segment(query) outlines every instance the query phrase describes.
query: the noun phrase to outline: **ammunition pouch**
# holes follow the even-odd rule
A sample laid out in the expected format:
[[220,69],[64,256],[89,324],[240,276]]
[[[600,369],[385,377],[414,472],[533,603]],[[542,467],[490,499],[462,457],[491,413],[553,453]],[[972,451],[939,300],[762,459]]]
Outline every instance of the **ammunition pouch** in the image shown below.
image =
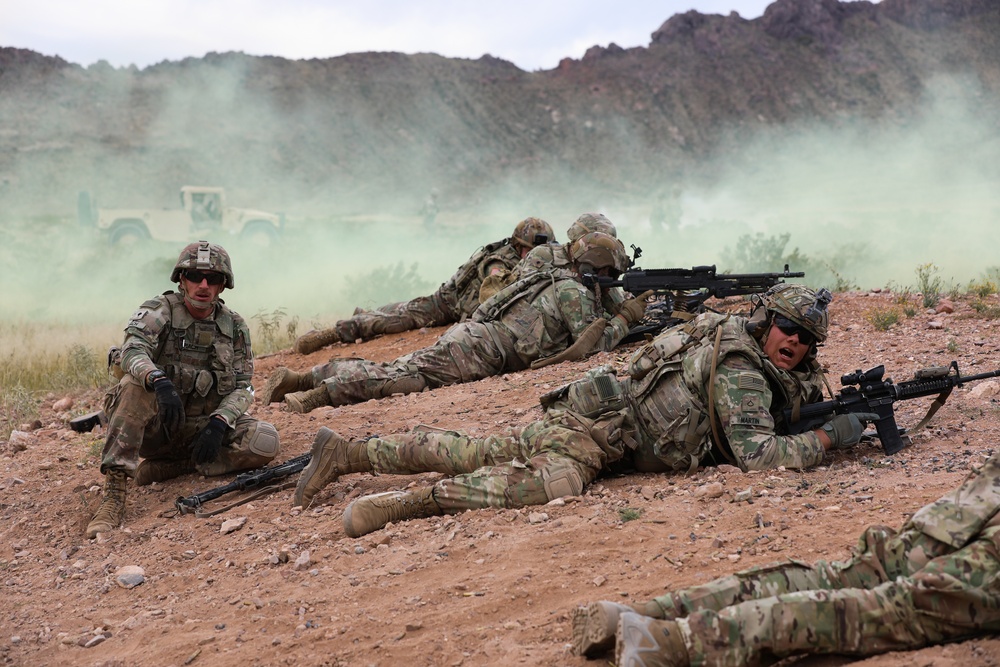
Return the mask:
[[587,372],[584,378],[558,388],[541,396],[540,401],[543,409],[568,409],[584,417],[592,419],[602,414],[623,409],[626,405],[626,400],[621,386],[615,374],[615,369],[610,366],[600,366]]

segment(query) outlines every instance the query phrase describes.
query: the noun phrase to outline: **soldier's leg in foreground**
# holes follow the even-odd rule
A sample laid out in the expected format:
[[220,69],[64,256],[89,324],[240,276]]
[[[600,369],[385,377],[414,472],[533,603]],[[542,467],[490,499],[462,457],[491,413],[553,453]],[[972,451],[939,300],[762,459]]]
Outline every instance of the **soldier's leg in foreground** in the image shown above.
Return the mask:
[[108,429],[102,455],[101,472],[106,475],[105,494],[101,504],[86,530],[87,538],[93,538],[99,532],[106,532],[120,525],[124,517],[127,477],[135,475],[140,450],[146,437],[156,437],[159,426],[158,412],[154,394],[145,390],[138,382],[127,377],[122,379],[106,398],[105,411],[108,416]]
[[800,591],[848,588],[872,588],[884,582],[916,571],[932,558],[948,550],[947,546],[907,525],[899,534],[886,527],[872,525],[862,534],[853,558],[843,562],[818,561],[811,565],[798,561],[790,561],[752,568],[700,585],[667,593],[649,601],[627,606],[611,602],[595,602],[573,611],[574,648],[580,654],[595,655],[611,647],[619,613],[633,611],[653,618],[671,620],[702,610],[719,610],[740,602]]
[[[454,435],[430,439],[440,446],[422,452],[420,447],[397,447],[390,451],[368,450],[375,471],[396,473],[405,472],[437,471],[449,474],[481,463],[477,469],[438,482],[432,488],[410,493],[381,494],[360,499],[350,506],[344,516],[345,530],[350,536],[358,536],[382,528],[387,521],[426,516],[428,512],[449,514],[486,507],[520,507],[547,503],[556,498],[580,494],[603,466],[606,457],[600,447],[587,433],[567,428],[565,423],[545,420],[528,425],[519,439],[501,438],[472,439]],[[381,461],[391,461],[394,455],[397,467],[383,471]]]
[[314,377],[325,379],[317,383],[315,389],[285,395],[286,405],[294,412],[305,413],[325,405],[337,406],[383,398],[399,393],[404,394],[421,391],[428,386],[424,378],[412,369],[397,363],[385,364],[362,359],[339,359],[314,369]]
[[[999,527],[987,529],[982,536],[958,551],[947,550],[910,576],[903,576],[869,589],[812,590],[747,601],[716,611],[706,609],[677,620],[691,661],[703,665],[757,664],[764,658],[780,658],[799,653],[832,653],[866,656],[893,650],[906,650],[1000,630],[1000,554],[998,550]],[[653,633],[661,622],[649,618],[647,626]]]

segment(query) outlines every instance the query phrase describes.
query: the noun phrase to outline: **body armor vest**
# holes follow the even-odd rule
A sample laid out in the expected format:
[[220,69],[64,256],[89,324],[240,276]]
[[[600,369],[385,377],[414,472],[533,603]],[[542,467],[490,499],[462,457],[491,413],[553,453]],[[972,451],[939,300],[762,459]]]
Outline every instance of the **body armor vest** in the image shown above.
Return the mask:
[[453,284],[446,291],[454,291],[452,297],[455,303],[457,319],[465,319],[466,315],[473,312],[479,304],[479,290],[486,276],[485,271],[488,265],[495,262],[501,262],[507,270],[512,269],[520,259],[517,250],[511,246],[508,239],[486,245],[480,249],[461,267],[453,279]]

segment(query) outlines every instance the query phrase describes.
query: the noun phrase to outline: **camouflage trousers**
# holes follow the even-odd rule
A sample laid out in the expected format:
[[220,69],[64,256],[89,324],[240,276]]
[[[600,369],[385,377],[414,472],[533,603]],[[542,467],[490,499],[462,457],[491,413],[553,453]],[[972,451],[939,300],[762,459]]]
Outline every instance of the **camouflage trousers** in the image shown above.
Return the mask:
[[456,322],[461,319],[462,313],[456,312],[455,305],[450,303],[437,292],[429,296],[418,297],[412,300],[384,305],[375,310],[359,312],[350,318],[338,321],[335,326],[343,337],[354,339],[369,340],[383,334],[399,333],[424,327],[439,326]]
[[581,494],[584,488],[609,462],[609,452],[620,451],[607,445],[609,434],[619,430],[621,415],[598,421],[588,419],[569,411],[555,410],[547,412],[545,418],[527,426],[518,434],[475,438],[453,431],[417,429],[410,433],[371,439],[367,444],[367,454],[375,472],[390,474],[414,474],[424,472],[438,472],[451,476],[436,483],[434,487],[434,498],[445,513],[457,513],[465,510],[492,507],[517,507],[544,504],[556,498]]
[[[191,456],[191,446],[196,436],[208,423],[211,414],[188,415],[179,432],[168,439],[160,421],[155,393],[147,390],[130,376],[125,376],[106,394],[104,408],[108,418],[107,435],[102,454],[101,473],[114,469],[124,470],[129,477],[133,477],[140,458],[163,461],[188,460]],[[218,459],[196,467],[201,474],[209,476],[250,469],[268,464],[278,453],[278,434],[271,424],[243,415],[236,420],[234,429],[228,429]]]
[[[336,406],[420,391],[424,389],[469,382],[523,368],[517,355],[512,351],[501,350],[497,341],[505,341],[490,324],[471,322],[454,325],[432,346],[418,350],[389,363],[380,363],[362,359],[337,359],[311,369],[317,387],[321,381],[328,391],[331,405]],[[508,360],[517,365],[508,368]]]
[[979,633],[1000,631],[1000,521],[959,550],[926,535],[909,523],[897,534],[886,527],[871,527],[861,536],[855,557],[846,562],[786,563],[750,569],[706,584],[669,593],[645,605],[652,615],[677,620],[686,644],[690,665],[757,665],[798,653],[846,654],[864,656],[962,639]]

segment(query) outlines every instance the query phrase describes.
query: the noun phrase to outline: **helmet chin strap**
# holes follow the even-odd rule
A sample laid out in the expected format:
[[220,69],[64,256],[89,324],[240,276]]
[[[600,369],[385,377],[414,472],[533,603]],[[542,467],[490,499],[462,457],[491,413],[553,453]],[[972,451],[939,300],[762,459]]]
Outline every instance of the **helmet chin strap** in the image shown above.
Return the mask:
[[179,288],[184,297],[185,303],[191,308],[198,311],[201,311],[213,309],[217,303],[218,297],[209,302],[198,301],[192,298],[187,292],[188,291],[181,284]]

